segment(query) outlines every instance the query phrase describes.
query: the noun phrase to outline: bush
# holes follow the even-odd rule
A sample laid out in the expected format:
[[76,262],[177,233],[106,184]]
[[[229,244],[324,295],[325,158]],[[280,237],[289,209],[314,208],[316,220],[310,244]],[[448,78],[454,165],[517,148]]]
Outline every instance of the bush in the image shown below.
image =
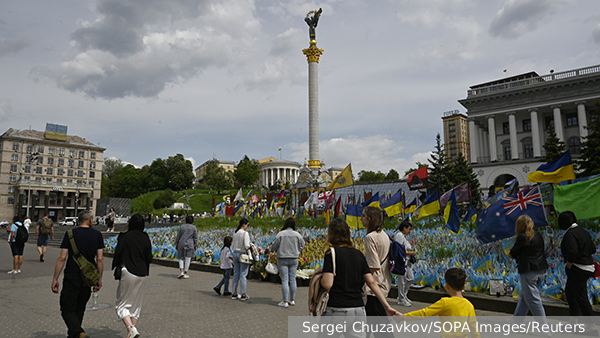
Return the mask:
[[169,189],[166,189],[154,200],[153,205],[154,209],[159,209],[168,207],[175,203],[176,199],[173,194],[173,191]]

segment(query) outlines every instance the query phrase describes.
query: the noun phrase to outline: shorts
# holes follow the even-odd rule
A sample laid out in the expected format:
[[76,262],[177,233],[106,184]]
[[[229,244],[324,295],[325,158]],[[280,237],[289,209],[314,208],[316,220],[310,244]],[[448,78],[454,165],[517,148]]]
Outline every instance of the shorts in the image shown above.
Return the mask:
[[39,247],[44,246],[48,246],[48,243],[50,238],[50,234],[46,234],[46,235],[39,234],[37,240],[37,246]]
[[16,256],[23,256],[23,254],[25,243],[21,243],[13,242],[11,244],[11,249],[13,257]]

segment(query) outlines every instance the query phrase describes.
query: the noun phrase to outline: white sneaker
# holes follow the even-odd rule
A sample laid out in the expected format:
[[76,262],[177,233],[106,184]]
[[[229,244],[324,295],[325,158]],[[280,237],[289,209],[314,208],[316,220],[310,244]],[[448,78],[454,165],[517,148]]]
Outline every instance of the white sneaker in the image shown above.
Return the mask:
[[397,304],[402,306],[409,307],[411,306],[411,303],[407,302],[409,301],[403,300],[399,300]]
[[184,274],[182,278],[185,279],[187,279],[191,277],[187,274]]
[[278,306],[281,307],[288,308],[289,306],[287,302],[281,301],[283,302],[278,303]]
[[288,303],[290,306],[295,306],[295,304],[296,306],[295,301],[293,301],[293,300]]
[[21,272],[20,268],[19,270],[16,271],[17,274],[20,274]]
[[13,270],[9,271],[8,270],[7,274],[17,274],[17,271]]
[[135,326],[131,326],[130,328],[129,335],[131,338],[136,338],[140,337],[140,335],[136,327]]

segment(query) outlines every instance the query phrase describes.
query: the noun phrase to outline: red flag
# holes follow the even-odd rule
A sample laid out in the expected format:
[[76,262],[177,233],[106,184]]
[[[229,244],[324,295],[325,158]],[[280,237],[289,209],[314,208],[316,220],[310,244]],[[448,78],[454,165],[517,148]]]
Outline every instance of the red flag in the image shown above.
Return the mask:
[[421,168],[416,170],[409,175],[407,179],[407,183],[410,189],[411,190],[415,190],[425,188],[427,188],[427,167],[423,167]]

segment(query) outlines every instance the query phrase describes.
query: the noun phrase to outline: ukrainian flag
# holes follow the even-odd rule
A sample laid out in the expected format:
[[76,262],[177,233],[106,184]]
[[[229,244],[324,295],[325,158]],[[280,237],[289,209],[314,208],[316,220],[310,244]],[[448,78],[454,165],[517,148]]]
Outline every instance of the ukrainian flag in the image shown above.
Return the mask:
[[553,161],[541,165],[533,172],[528,175],[528,182],[549,183],[558,183],[563,181],[575,179],[575,176],[573,164],[569,150],[567,150],[561,157]]
[[382,203],[381,204],[381,208],[386,211],[386,212],[388,216],[392,216],[397,215],[402,213],[402,191],[400,190],[386,201]]
[[417,216],[417,220],[424,218],[424,217],[436,214],[440,211],[440,205],[437,190],[435,190],[428,196],[426,200],[422,206],[418,218]]
[[354,229],[358,229],[361,224],[362,226],[361,220],[360,220],[364,207],[360,205],[354,205],[348,204],[346,207],[346,222],[350,228]]
[[379,192],[376,193],[376,194],[372,196],[369,200],[366,201],[361,204],[363,207],[372,206],[381,209],[380,204]]
[[475,211],[475,210],[472,205],[471,205],[468,212],[465,216],[463,220],[464,223],[475,222],[476,220],[477,214]]
[[453,188],[449,198],[444,213],[444,219],[446,224],[446,228],[450,229],[453,232],[457,234],[460,230],[460,219],[456,196],[454,188]]
[[411,203],[410,203],[406,206],[405,211],[406,214],[411,213],[415,211],[417,207],[417,198],[415,197]]

